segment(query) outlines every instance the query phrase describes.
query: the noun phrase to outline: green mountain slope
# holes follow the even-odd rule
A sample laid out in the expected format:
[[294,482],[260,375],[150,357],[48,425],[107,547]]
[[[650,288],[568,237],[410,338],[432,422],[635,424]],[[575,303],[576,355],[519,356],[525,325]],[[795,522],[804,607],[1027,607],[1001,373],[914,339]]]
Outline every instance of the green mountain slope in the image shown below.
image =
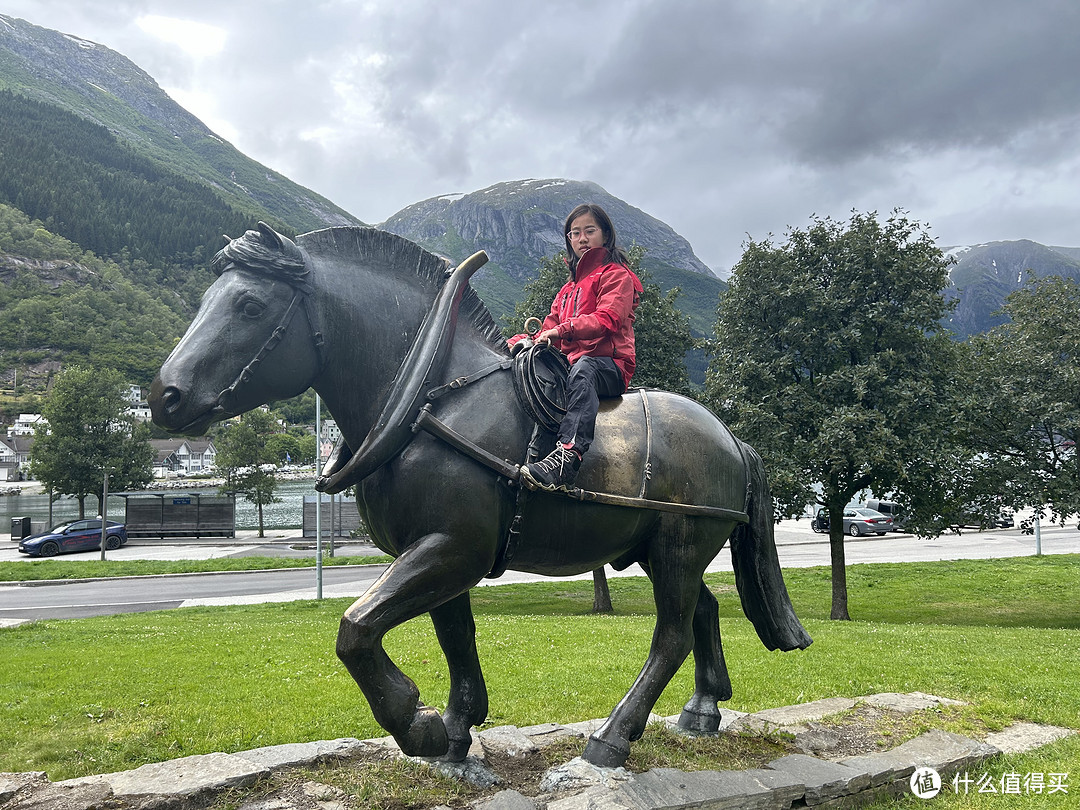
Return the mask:
[[225,202],[254,221],[261,218],[279,221],[297,233],[330,225],[363,224],[335,204],[246,157],[168,97],[148,75],[123,56],[103,46],[0,14],[0,87],[62,109],[103,126],[135,152],[169,172],[210,187]]

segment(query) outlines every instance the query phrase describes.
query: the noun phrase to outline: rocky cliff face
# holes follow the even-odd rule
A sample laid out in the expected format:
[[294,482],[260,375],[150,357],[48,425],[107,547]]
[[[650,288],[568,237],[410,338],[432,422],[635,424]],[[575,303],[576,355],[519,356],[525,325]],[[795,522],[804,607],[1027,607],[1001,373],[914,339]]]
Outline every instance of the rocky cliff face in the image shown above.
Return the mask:
[[1025,285],[1029,272],[1038,277],[1054,275],[1080,280],[1080,261],[1067,255],[1072,248],[1053,248],[1028,240],[990,242],[982,245],[949,248],[946,252],[957,260],[950,273],[951,286],[947,291],[948,296],[957,300],[957,307],[947,324],[960,339],[985,331],[1002,322],[1002,318],[994,314],[1002,305],[1009,294]]
[[390,217],[380,227],[410,239],[456,262],[479,250],[486,250],[492,262],[477,277],[475,285],[488,304],[498,313],[511,310],[525,283],[534,277],[541,260],[564,248],[563,227],[567,214],[582,201],[600,204],[614,221],[620,244],[626,247],[636,243],[648,249],[642,265],[664,289],[678,285],[684,292],[681,308],[695,311],[690,315],[696,323],[715,315],[716,297],[724,285],[694,253],[689,243],[668,225],[621,200],[594,183],[560,179],[531,179],[499,183],[467,194],[449,194],[413,204]]
[[406,237],[457,260],[481,248],[515,280],[528,280],[543,257],[551,255],[564,246],[562,229],[566,215],[580,202],[594,202],[602,206],[613,219],[621,243],[625,246],[635,243],[648,247],[648,260],[712,277],[712,271],[696,257],[690,244],[666,224],[612,195],[596,184],[562,179],[530,179],[500,183],[472,193],[447,195],[413,204],[390,217],[380,227]]

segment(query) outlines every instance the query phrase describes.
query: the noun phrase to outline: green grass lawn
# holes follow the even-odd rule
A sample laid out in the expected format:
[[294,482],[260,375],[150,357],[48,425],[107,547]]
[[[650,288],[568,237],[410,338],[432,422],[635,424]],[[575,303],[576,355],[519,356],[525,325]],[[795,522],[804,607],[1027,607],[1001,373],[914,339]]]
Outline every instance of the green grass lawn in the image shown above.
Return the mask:
[[[334,656],[334,640],[345,600],[179,610],[64,621],[44,621],[0,631],[0,771],[46,770],[52,779],[112,771],[186,755],[320,739],[382,737],[361,694]],[[744,712],[835,696],[920,691],[968,701],[971,705],[947,719],[947,726],[964,734],[1021,720],[1080,728],[1080,556],[850,566],[848,576],[852,622],[829,622],[829,570],[789,569],[784,574],[798,614],[815,640],[807,651],[787,653],[765,651],[742,612],[732,578],[720,574],[706,577],[721,603],[721,631],[736,696],[726,706]],[[615,616],[591,616],[592,582],[497,586],[473,590],[479,648],[490,693],[490,725],[577,721],[605,716],[627,689],[643,663],[653,627],[651,593],[645,578],[611,579]],[[425,702],[442,707],[448,691],[447,668],[426,616],[397,629],[386,638],[387,651],[419,685]],[[1031,806],[998,796],[991,807],[1074,807],[1080,790],[1080,744],[1075,737],[1026,756],[1002,761],[1033,771],[1073,772],[1072,804],[1047,795]],[[688,662],[659,700],[657,713],[676,714],[692,691],[692,663]],[[942,807],[985,806],[952,796],[935,804]]]

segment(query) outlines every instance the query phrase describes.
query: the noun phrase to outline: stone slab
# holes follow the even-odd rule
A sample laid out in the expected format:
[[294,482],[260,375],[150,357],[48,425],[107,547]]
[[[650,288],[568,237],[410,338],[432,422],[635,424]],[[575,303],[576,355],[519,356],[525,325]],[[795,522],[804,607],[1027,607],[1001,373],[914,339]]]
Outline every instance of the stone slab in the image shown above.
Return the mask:
[[364,743],[354,738],[342,738],[334,740],[286,744],[264,747],[236,753],[234,756],[240,757],[270,770],[311,764],[331,758],[344,758],[360,753],[367,747]]
[[780,771],[802,782],[806,787],[804,799],[809,807],[856,793],[869,787],[871,781],[870,774],[863,770],[838,763],[823,760],[804,754],[793,754],[769,762],[767,768]]
[[844,765],[865,771],[870,775],[870,788],[877,788],[908,780],[917,767],[911,758],[903,755],[898,756],[891,750],[843,758],[839,762]]
[[47,784],[48,780],[46,772],[42,771],[10,773],[0,773],[0,803],[7,801],[20,791],[28,787]]
[[5,810],[87,810],[87,808],[99,808],[107,806],[113,795],[108,785],[103,783],[93,784],[64,785],[60,783],[47,783],[40,787],[36,787],[26,794],[20,794],[5,806]]
[[614,788],[631,778],[631,773],[624,768],[601,768],[577,756],[567,762],[549,769],[541,779],[539,787],[541,791],[549,793],[600,786],[606,788]]
[[546,805],[546,810],[636,810],[625,803],[612,791],[602,787],[595,787],[575,795],[552,800]]
[[55,783],[60,786],[71,786],[105,784],[117,797],[154,795],[190,797],[203,793],[250,785],[261,777],[269,775],[269,769],[238,756],[220,753],[191,756],[164,762],[147,764],[133,770],[78,778]]
[[801,781],[778,771],[713,771],[685,772],[674,769],[660,768],[636,776],[616,791],[619,800],[635,810],[682,810],[692,808],[707,807],[711,810],[786,810],[794,800],[803,796],[805,790]]
[[601,718],[567,724],[565,727],[575,734],[584,737],[588,737],[603,725],[607,718]]
[[529,736],[523,733],[518,727],[510,725],[490,727],[482,731],[477,735],[486,755],[498,754],[514,758],[523,758],[538,750],[536,745]]
[[998,732],[992,733],[986,737],[985,742],[997,748],[1004,753],[1023,753],[1064,738],[1076,733],[1073,729],[1030,723],[1016,723]]
[[563,739],[581,736],[563,725],[556,723],[545,723],[531,726],[523,727],[519,730],[528,737],[536,746],[541,748]]
[[910,693],[880,693],[859,698],[858,702],[885,709],[907,714],[922,710],[951,705],[965,705],[963,701],[959,701],[918,692]]
[[746,715],[732,725],[732,730],[748,730],[760,733],[782,729],[785,727],[802,725],[806,723],[820,720],[825,717],[852,709],[856,704],[855,700],[848,698],[828,698],[807,703],[764,710]]
[[933,767],[941,773],[951,773],[969,768],[990,757],[998,755],[1001,751],[995,746],[942,730],[932,730],[921,735],[898,746],[890,751],[899,759],[909,759],[916,767],[923,766]]
[[534,801],[514,790],[504,790],[496,794],[488,800],[472,805],[478,810],[536,810],[537,806]]

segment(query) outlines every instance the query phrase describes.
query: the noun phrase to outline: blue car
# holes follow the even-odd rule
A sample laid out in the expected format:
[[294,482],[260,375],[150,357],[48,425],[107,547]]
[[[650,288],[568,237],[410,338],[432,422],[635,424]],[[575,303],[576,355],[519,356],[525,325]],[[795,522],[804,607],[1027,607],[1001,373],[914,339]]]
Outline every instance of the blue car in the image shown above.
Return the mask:
[[[36,534],[21,540],[18,548],[19,552],[34,556],[51,557],[60,553],[86,551],[100,549],[101,539],[101,518],[75,520],[57,526],[47,532]],[[106,532],[106,550],[116,550],[127,542],[126,526],[113,521],[107,521]]]

